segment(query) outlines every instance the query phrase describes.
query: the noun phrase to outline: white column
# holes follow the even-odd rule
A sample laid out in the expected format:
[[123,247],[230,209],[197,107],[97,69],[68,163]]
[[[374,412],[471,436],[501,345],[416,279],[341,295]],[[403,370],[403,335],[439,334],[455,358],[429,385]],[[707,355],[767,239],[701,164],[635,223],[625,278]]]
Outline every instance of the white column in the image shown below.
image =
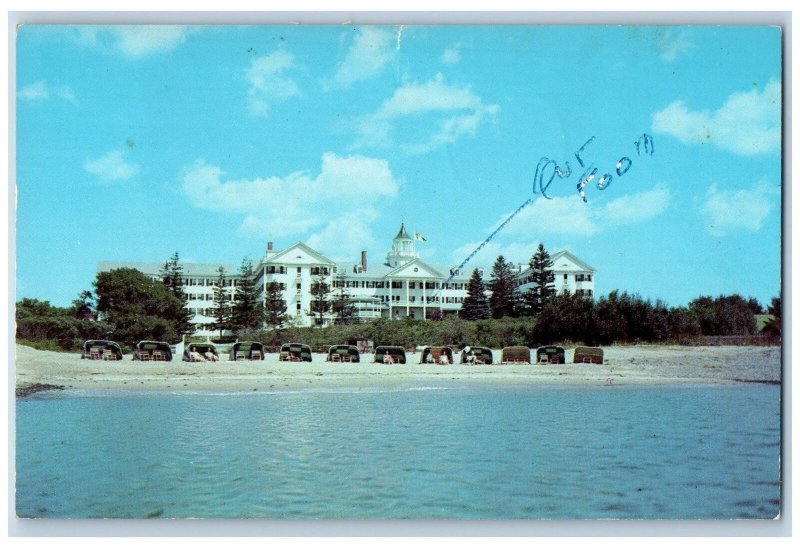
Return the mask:
[[426,308],[427,303],[426,286],[424,281],[423,283],[423,294],[422,298],[423,306],[423,319],[427,319]]
[[408,317],[410,315],[409,294],[409,281],[407,278],[404,283],[405,283],[405,287],[406,291],[405,290],[406,302],[406,311]]
[[393,319],[392,308],[392,285],[393,281],[394,280],[388,279],[387,284],[388,282],[389,290],[389,319]]

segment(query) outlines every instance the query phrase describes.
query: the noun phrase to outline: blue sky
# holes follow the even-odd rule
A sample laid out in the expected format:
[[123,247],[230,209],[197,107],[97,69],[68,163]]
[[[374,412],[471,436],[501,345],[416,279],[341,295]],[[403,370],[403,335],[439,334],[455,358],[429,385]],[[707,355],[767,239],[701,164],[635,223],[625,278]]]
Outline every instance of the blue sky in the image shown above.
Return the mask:
[[[516,262],[527,262],[540,241],[551,252],[568,249],[597,269],[597,294],[617,288],[681,306],[698,296],[737,293],[767,302],[781,290],[781,34],[777,27],[293,26],[125,27],[28,25],[18,30],[16,70],[17,146],[17,298],[32,297],[65,306],[92,283],[99,260],[164,261],[176,250],[185,261],[238,263],[245,257],[260,259],[269,240],[279,249],[301,240],[336,260],[356,262],[363,248],[372,262],[382,262],[401,221],[428,239],[417,246],[424,261],[457,265],[524,201],[534,198],[467,266],[490,266],[499,254]],[[571,169],[571,176],[553,179],[545,197],[533,193],[534,173],[543,156]],[[575,187],[583,170],[574,154],[591,138],[580,159],[599,170],[582,201]],[[635,142],[644,132],[653,137],[654,154],[637,153]],[[594,185],[604,172],[613,175],[606,189]]]

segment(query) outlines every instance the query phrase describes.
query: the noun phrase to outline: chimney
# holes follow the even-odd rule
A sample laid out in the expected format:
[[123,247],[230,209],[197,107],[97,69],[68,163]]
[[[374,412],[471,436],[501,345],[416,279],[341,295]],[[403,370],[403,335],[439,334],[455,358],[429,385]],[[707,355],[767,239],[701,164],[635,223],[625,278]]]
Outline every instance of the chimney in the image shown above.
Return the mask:
[[273,250],[273,241],[272,243],[271,241],[267,243],[267,251],[270,252]]
[[361,266],[362,272],[366,272],[367,270],[367,252],[365,251],[361,251]]

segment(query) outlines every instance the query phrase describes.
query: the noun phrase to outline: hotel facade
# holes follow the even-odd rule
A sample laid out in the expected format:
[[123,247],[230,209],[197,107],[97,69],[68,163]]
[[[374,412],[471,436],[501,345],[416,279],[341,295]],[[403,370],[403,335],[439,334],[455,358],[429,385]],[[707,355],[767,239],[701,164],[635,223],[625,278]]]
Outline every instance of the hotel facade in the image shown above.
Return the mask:
[[[301,326],[319,325],[316,313],[312,314],[315,284],[321,281],[332,289],[331,298],[342,288],[354,306],[354,321],[367,321],[379,318],[399,318],[428,319],[458,314],[465,297],[472,268],[462,271],[453,266],[428,263],[419,258],[414,241],[402,224],[383,262],[371,265],[365,250],[356,263],[337,263],[311,247],[299,242],[279,251],[269,242],[264,256],[253,265],[258,299],[264,305],[268,284],[275,282],[280,288],[286,305],[289,324]],[[240,278],[237,265],[221,264],[182,263],[187,306],[193,315],[192,320],[197,335],[211,335],[214,311],[213,292],[218,280],[220,266],[226,273],[225,291],[231,304]],[[594,295],[595,270],[568,251],[561,251],[552,255],[556,291],[583,295],[591,299]],[[101,261],[98,266],[99,272],[120,268],[134,268],[158,282],[163,263]],[[526,265],[515,265],[517,287],[523,292],[532,287],[530,268]],[[321,326],[334,322],[334,313],[329,313],[322,318]],[[486,283],[492,269],[480,269]]]

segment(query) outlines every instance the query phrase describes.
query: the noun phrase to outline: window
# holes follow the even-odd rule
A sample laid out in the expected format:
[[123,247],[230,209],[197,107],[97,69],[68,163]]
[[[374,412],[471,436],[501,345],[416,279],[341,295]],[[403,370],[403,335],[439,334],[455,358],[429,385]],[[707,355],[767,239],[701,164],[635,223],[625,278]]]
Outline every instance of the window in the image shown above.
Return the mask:
[[301,289],[301,283],[297,283],[296,286],[297,291],[300,291]]
[[412,282],[409,282],[409,289],[416,289],[416,285],[414,281],[410,281]]
[[395,289],[401,289],[402,287],[402,281],[392,281],[391,284],[392,284],[391,287]]
[[568,277],[568,275],[566,274],[563,275],[563,280],[566,281],[567,281]]
[[413,295],[409,297],[409,301],[411,302],[415,302],[415,295],[414,297]]
[[586,275],[586,281],[592,281],[592,276],[593,275],[590,274]]
[[301,312],[301,304],[299,301],[296,305],[296,310],[298,313]]
[[301,273],[301,267],[297,267],[296,270],[296,272],[299,276]]

